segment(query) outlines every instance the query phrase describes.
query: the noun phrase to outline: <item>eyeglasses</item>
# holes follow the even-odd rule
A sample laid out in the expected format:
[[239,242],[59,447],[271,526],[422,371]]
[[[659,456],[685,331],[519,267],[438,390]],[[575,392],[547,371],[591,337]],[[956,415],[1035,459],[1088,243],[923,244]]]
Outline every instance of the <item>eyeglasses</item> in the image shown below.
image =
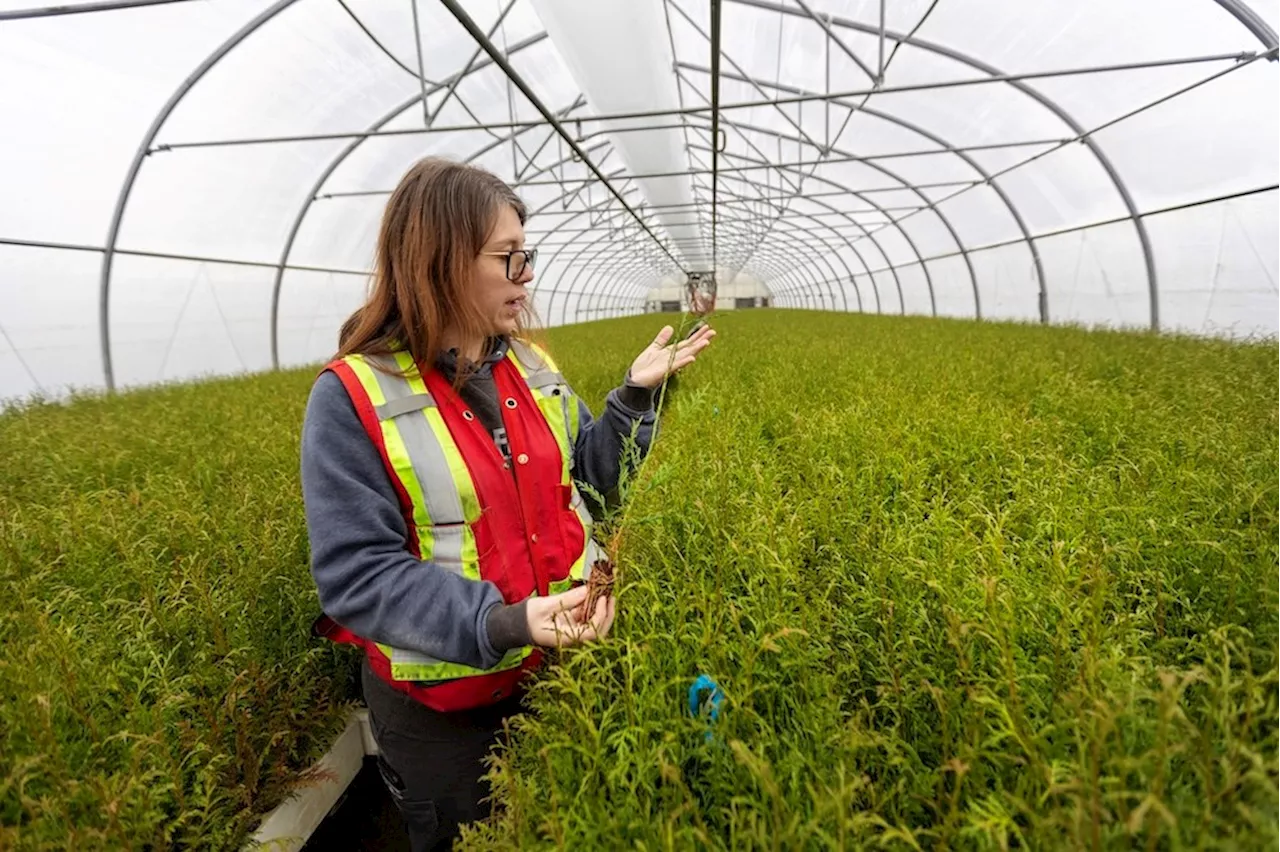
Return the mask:
[[535,266],[538,249],[528,249],[493,252],[481,252],[480,254],[486,256],[500,256],[506,258],[506,277],[512,281],[518,280],[527,267],[531,269]]

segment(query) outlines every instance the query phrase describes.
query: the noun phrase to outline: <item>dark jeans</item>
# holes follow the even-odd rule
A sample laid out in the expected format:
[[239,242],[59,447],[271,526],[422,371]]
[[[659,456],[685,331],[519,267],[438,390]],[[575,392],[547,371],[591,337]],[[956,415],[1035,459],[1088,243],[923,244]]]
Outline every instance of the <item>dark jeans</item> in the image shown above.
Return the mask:
[[518,695],[494,705],[461,712],[445,713],[434,710],[391,688],[373,673],[366,662],[362,666],[362,688],[369,712],[372,731],[380,751],[378,765],[383,779],[406,823],[413,852],[450,849],[461,824],[482,819],[489,815],[488,786],[482,777],[487,770],[482,761],[502,731],[504,719],[522,710]]

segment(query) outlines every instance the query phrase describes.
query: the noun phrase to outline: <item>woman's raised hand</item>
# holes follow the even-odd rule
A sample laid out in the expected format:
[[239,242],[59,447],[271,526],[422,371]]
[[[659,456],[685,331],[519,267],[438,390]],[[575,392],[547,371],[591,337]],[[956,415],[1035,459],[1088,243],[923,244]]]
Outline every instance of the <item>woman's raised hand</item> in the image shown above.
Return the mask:
[[688,338],[673,345],[669,345],[675,330],[669,325],[663,327],[654,340],[635,360],[631,366],[629,375],[632,383],[650,388],[656,388],[667,378],[693,362],[696,358],[710,343],[717,333],[710,326],[704,325]]
[[588,594],[588,587],[583,585],[561,594],[531,597],[527,600],[526,611],[529,629],[534,644],[543,647],[569,647],[605,638],[611,628],[616,612],[616,604],[612,597],[602,599],[598,602],[593,619],[586,619],[585,604]]

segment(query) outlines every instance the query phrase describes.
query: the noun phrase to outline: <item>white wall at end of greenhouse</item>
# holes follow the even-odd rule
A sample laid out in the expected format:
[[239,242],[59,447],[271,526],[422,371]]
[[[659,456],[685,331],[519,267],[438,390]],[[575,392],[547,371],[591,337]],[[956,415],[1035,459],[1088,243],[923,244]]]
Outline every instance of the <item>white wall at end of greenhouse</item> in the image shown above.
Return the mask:
[[[740,272],[732,280],[718,284],[715,311],[734,310],[736,298],[751,298],[756,300],[771,299],[772,293],[760,280],[748,273]],[[667,278],[658,286],[649,290],[645,298],[645,311],[654,312],[661,310],[662,303],[680,302],[684,311],[688,309],[685,285],[672,278]]]

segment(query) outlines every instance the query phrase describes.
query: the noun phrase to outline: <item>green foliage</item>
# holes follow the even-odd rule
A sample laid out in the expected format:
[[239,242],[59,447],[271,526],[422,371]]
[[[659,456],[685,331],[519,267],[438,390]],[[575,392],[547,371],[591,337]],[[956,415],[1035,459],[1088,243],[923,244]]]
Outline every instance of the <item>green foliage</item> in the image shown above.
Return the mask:
[[[498,814],[466,837],[472,848],[1147,848],[1275,848],[1277,764],[1277,369],[1276,346],[919,319],[759,311],[715,318],[720,336],[667,401],[662,434],[609,526],[620,552],[619,620],[609,643],[561,654],[532,690],[537,713],[519,719],[512,746],[495,760]],[[0,849],[234,849],[331,740],[355,691],[354,654],[308,638],[315,608],[297,474],[298,431],[313,372],[299,371],[178,386],[0,413]],[[547,335],[557,361],[595,412],[661,322],[642,317],[554,330]],[[727,697],[715,724],[688,716],[685,692],[700,671],[716,677]]]
[[312,370],[171,387],[8,412],[0,417],[0,649],[0,849],[235,849],[243,842],[263,810],[275,805],[308,765],[326,749],[344,720],[343,704],[356,696],[351,655],[309,638],[309,624],[319,608],[308,571],[308,554],[298,478],[298,438]]
[[[533,690],[535,713],[515,722],[512,745],[494,761],[497,816],[467,832],[467,848],[825,848],[1092,849],[1275,848],[1277,806],[1277,353],[1274,342],[1247,345],[1146,334],[1092,333],[1077,329],[787,312],[744,312],[715,319],[720,337],[673,394],[662,436],[633,486],[620,530],[619,617],[609,643],[564,653]],[[650,317],[567,330],[555,352],[563,370],[591,395],[607,387],[654,330]],[[686,689],[705,671],[727,694],[717,722],[688,715]]]

